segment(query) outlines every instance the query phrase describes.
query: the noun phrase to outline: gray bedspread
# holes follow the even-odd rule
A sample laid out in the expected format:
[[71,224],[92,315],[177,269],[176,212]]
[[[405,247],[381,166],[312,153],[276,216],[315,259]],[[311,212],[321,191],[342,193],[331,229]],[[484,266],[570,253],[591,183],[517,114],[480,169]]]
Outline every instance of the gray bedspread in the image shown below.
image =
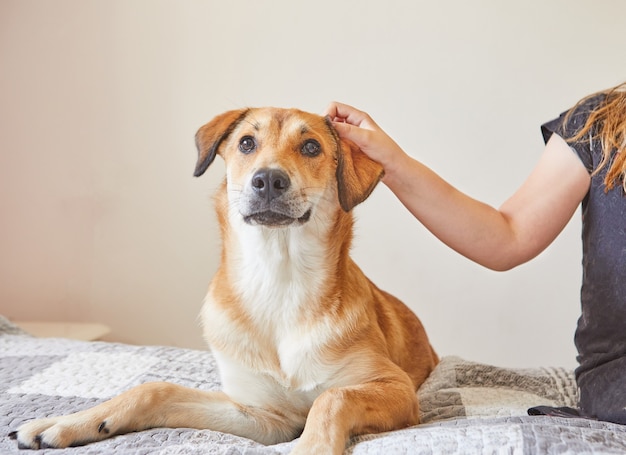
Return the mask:
[[[526,409],[535,405],[574,406],[576,390],[572,372],[560,368],[508,369],[471,362],[455,357],[445,357],[418,393],[421,405],[422,425],[401,430],[352,438],[346,450],[347,454],[405,454],[492,453],[521,454],[578,453],[595,454],[626,453],[626,427],[618,425],[579,418],[529,417]],[[16,443],[6,435],[29,419],[74,412],[94,405],[135,385],[150,381],[168,381],[207,390],[219,389],[219,378],[212,355],[208,352],[166,347],[148,347],[99,342],[84,342],[62,339],[41,339],[27,336],[0,315],[0,455],[35,453],[17,450]],[[82,447],[57,450],[43,450],[38,453],[59,455],[92,454],[191,454],[254,455],[287,454],[294,442],[267,446],[242,438],[209,430],[159,429],[125,435]]]

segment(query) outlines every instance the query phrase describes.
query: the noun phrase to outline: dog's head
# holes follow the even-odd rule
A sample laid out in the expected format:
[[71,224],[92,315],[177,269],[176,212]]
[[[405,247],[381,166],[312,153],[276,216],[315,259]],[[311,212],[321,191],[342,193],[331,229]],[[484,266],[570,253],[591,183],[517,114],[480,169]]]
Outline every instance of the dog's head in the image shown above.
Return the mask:
[[368,197],[382,176],[383,168],[368,157],[353,144],[339,138],[327,118],[293,109],[255,108],[231,111],[221,114],[199,129],[196,135],[196,143],[199,155],[194,175],[200,177],[219,154],[225,159],[230,208],[236,208],[246,223],[270,226],[283,226],[306,223],[322,201],[331,201],[347,212]]

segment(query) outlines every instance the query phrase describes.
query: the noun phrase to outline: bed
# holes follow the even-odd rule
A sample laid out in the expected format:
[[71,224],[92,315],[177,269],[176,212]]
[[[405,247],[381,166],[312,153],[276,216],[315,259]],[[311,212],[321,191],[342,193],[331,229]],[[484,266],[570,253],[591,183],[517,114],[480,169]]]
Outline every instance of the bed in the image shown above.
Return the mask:
[[[572,372],[562,368],[506,369],[449,356],[444,358],[419,391],[422,423],[418,426],[391,432],[359,436],[352,439],[346,449],[346,454],[404,454],[493,453],[521,454],[574,453],[599,454],[626,453],[626,427],[588,419],[528,415],[527,409],[538,405],[557,406],[575,406],[576,388]],[[35,453],[17,450],[16,442],[7,436],[22,423],[33,418],[69,413],[92,406],[132,386],[149,381],[168,381],[207,390],[219,389],[220,385],[215,363],[210,352],[169,347],[135,346],[105,342],[86,342],[64,339],[43,339],[29,336],[0,315],[0,455]],[[157,429],[120,436],[82,447],[54,450],[42,450],[36,453],[61,455],[120,454],[136,455],[145,454],[229,454],[263,455],[288,454],[294,442],[265,446],[250,440],[207,430]]]

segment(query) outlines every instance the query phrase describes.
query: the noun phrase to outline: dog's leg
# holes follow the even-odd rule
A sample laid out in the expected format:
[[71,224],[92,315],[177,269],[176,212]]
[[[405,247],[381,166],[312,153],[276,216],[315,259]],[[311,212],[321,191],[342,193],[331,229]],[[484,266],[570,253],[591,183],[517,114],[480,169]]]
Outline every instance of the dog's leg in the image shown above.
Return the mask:
[[291,455],[342,454],[350,436],[366,433],[373,433],[412,426],[419,423],[417,396],[407,376],[406,381],[402,378],[387,378],[349,387],[328,389],[317,398],[309,413],[304,430]]
[[248,407],[235,403],[223,392],[206,392],[168,383],[147,383],[134,388],[108,401],[89,409],[69,415],[35,420],[22,425],[12,436],[17,439],[20,448],[61,448],[80,445],[105,439],[111,436],[158,427],[208,429],[225,432],[253,439],[266,444],[281,442],[293,439],[302,428],[302,423],[273,412],[254,407]]

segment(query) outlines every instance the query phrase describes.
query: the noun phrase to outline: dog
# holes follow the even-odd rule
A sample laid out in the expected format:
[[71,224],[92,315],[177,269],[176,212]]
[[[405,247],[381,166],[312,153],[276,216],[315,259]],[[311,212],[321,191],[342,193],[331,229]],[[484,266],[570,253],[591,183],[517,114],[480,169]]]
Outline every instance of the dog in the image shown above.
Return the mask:
[[354,224],[352,209],[368,197],[383,175],[383,169],[353,144],[339,138],[329,119],[295,109],[253,108],[224,112],[199,129],[195,137],[199,155],[194,176],[202,176],[218,154],[224,159],[227,174],[214,199],[222,240],[221,263],[210,284],[201,314],[204,335],[218,363],[223,390],[207,392],[168,383],[149,383],[137,386],[106,402],[74,414],[28,422],[12,434],[20,448],[57,448],[80,445],[117,435],[157,427],[209,429],[239,435],[269,445],[298,438],[291,454],[341,454],[351,436],[403,428],[419,424],[417,390],[439,361],[419,320],[400,300],[374,286],[349,256]]

